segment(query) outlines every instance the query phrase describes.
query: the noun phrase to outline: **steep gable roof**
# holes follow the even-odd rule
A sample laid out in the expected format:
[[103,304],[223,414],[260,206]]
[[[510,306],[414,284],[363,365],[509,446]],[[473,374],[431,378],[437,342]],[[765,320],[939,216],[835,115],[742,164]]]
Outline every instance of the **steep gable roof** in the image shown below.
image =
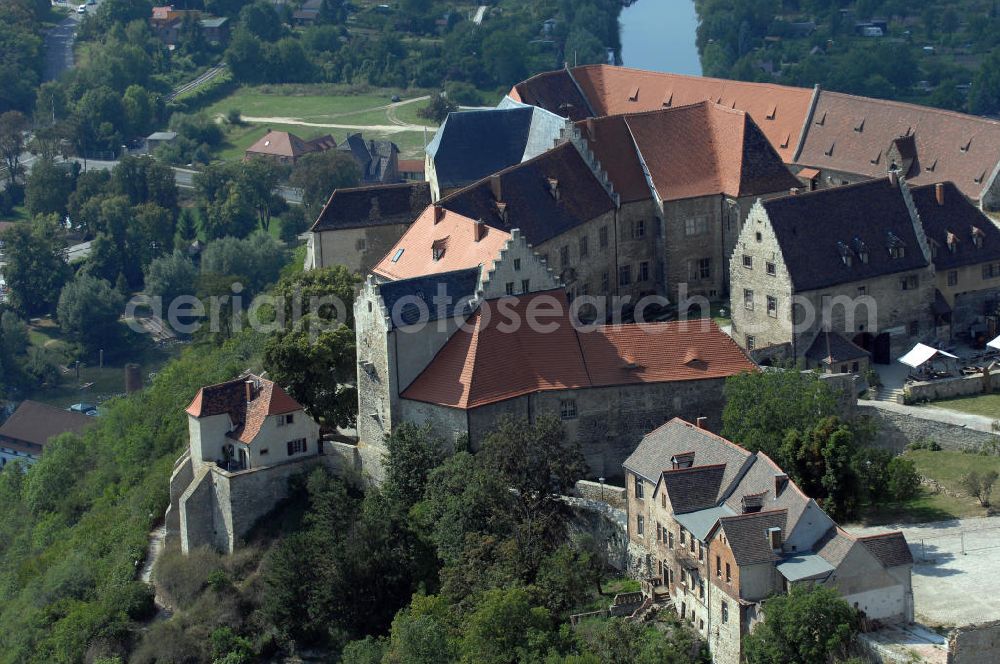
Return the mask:
[[1000,150],[1000,122],[939,109],[826,91],[821,91],[796,164],[879,177],[888,172],[887,152],[894,139],[907,136],[911,143],[900,146],[902,151],[913,150],[912,154],[903,154],[904,158],[916,158],[908,173],[903,173],[914,185],[949,180],[970,198],[979,199],[997,167]]
[[888,533],[856,538],[860,543],[886,567],[893,567],[903,565],[912,565],[914,561],[909,546],[901,532],[896,531]]
[[[469,219],[479,219],[489,226],[507,232],[514,228],[519,228],[529,243],[536,245],[570,230],[614,209],[614,202],[573,145],[565,143],[535,158],[506,169],[441,199],[438,204]],[[551,189],[554,182],[558,189],[558,196],[554,196]],[[497,203],[505,204],[505,213],[501,214]]]
[[[719,378],[756,368],[753,364],[713,323],[696,321],[594,328],[592,332],[578,331],[570,318],[570,307],[564,290],[558,289],[517,297],[510,297],[484,302],[463,328],[454,334],[413,383],[403,392],[403,398],[459,408],[471,408],[539,391],[641,383]],[[681,361],[688,347],[705,348],[705,368],[690,368]],[[529,309],[543,325],[527,324]],[[677,346],[677,339],[684,339],[684,346]],[[722,352],[708,351],[722,345]]]
[[870,357],[870,353],[866,351],[847,339],[839,333],[834,331],[821,331],[816,336],[813,342],[805,354],[805,358],[830,365]]
[[588,100],[584,97],[568,68],[539,74],[513,87],[508,96],[515,101],[540,107],[571,120],[578,120],[594,115]]
[[726,471],[726,464],[695,466],[685,469],[667,470],[663,471],[663,490],[666,490],[675,514],[683,514],[715,507],[722,485]]
[[723,193],[734,198],[788,190],[799,185],[757,126],[746,113],[706,102],[689,106],[625,116],[625,122],[648,169],[654,186],[663,200],[675,200]]
[[[252,442],[267,416],[285,414],[302,410],[302,406],[281,388],[271,381],[252,374],[226,382],[201,388],[185,411],[191,416],[199,418],[228,414],[233,425],[233,430],[227,436],[246,443]],[[247,400],[247,383],[251,384],[251,400]]]
[[410,224],[431,202],[430,188],[427,182],[412,182],[401,184],[377,185],[338,189],[333,192],[319,215],[311,230],[314,232],[385,225]]
[[[762,452],[756,452],[753,458],[752,463],[723,502],[737,514],[741,513],[744,496],[753,496],[758,499],[763,511],[784,510],[787,528],[783,534],[787,539],[810,504],[810,500],[773,460]],[[780,491],[776,491],[776,478],[782,478]]]
[[[427,207],[377,265],[372,268],[374,273],[393,280],[404,279],[489,265],[498,257],[499,253],[511,236],[509,232],[495,228],[486,227],[478,229],[475,220],[437,205]],[[477,241],[477,232],[482,234]]]
[[770,528],[781,528],[783,535],[787,535],[787,510],[780,509],[720,518],[719,523],[738,567],[775,562],[781,557],[772,550],[767,533]]
[[[794,287],[800,292],[922,268],[929,265],[899,184],[895,186],[888,177],[845,186],[773,199],[762,202],[779,245]],[[890,257],[889,246],[899,243],[903,246],[903,255],[898,258]],[[861,253],[867,253],[867,262],[861,258]]]
[[728,487],[736,478],[745,464],[752,456],[749,451],[709,431],[700,428],[679,418],[674,418],[645,436],[633,452],[623,464],[626,469],[643,477],[652,483],[658,482],[661,475],[670,462],[671,457],[684,452],[694,451],[694,466],[724,464],[726,468],[722,484]]
[[[1000,260],[1000,228],[977,207],[966,198],[954,183],[947,182],[911,188],[912,196],[928,240],[936,247],[932,260],[937,270],[944,270]],[[937,186],[943,187],[943,205],[937,202]]]
[[270,130],[245,151],[249,154],[256,154],[295,158],[307,153],[337,147],[331,136],[327,136],[311,141],[305,141],[291,132]]

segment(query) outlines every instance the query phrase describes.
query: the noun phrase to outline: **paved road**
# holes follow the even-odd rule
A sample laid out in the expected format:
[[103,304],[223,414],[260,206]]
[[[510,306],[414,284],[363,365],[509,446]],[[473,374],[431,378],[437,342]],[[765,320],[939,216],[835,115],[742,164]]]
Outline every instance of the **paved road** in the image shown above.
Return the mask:
[[56,79],[65,71],[72,68],[74,64],[73,47],[81,17],[75,11],[64,19],[54,28],[45,34],[44,42],[46,62],[45,60],[44,80],[48,81]]

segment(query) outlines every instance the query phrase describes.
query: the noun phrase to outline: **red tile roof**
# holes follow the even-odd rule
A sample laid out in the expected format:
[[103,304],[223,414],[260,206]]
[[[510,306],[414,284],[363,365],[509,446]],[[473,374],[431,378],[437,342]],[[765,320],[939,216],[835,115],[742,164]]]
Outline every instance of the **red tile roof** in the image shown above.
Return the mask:
[[[251,375],[223,383],[204,387],[200,389],[186,410],[187,414],[199,418],[224,414],[228,414],[235,426],[229,436],[246,443],[251,442],[259,431],[267,416],[284,414],[302,410],[302,406],[279,386],[271,381]],[[251,401],[246,400],[246,382],[254,383]]]
[[1000,157],[1000,122],[939,109],[823,91],[819,95],[815,111],[796,163],[803,165],[876,177],[884,176],[888,171],[887,152],[895,138],[910,136],[914,139],[900,146],[903,151],[914,150],[916,160],[909,172],[904,174],[912,185],[952,180],[969,198],[978,199],[988,184]]
[[275,131],[271,130],[246,150],[247,155],[255,154],[296,158],[311,152],[322,151],[336,148],[337,144],[331,136],[327,135],[308,141],[302,139],[295,135],[285,131]]
[[[534,392],[632,384],[720,378],[756,368],[739,347],[710,320],[637,325],[602,326],[578,331],[572,324],[565,292],[561,289],[486,302],[448,342],[426,368],[402,394],[403,398],[464,409],[477,407]],[[690,349],[695,349],[702,360],[685,364],[684,360]],[[527,325],[528,312],[536,312],[540,326]],[[509,329],[512,321],[519,321],[515,329]]]
[[[482,229],[483,237],[477,242],[475,238],[477,224],[474,220],[452,211],[431,205],[417,218],[403,236],[373,269],[376,274],[395,280],[482,266],[489,266],[499,256],[499,252],[510,238],[510,233],[488,226]],[[443,241],[445,245],[443,254],[435,261],[433,248],[441,246]],[[440,219],[435,224],[435,209],[439,210]]]
[[624,200],[637,200],[643,188],[648,189],[642,167],[635,153],[636,147],[662,200],[677,200],[725,193],[733,198],[785,191],[800,185],[799,181],[791,174],[760,129],[747,113],[707,102],[692,105],[579,123],[584,134],[596,136],[596,141],[591,140],[591,147]]
[[[749,113],[786,163],[791,162],[810,108],[813,90],[763,83],[755,83],[679,75],[603,65],[590,65],[537,76],[514,87],[511,96],[565,116],[559,109],[564,97],[574,103],[574,108],[588,104],[597,116],[642,112],[708,101]],[[583,92],[586,100],[581,103],[577,89]],[[587,117],[577,112],[573,119]]]

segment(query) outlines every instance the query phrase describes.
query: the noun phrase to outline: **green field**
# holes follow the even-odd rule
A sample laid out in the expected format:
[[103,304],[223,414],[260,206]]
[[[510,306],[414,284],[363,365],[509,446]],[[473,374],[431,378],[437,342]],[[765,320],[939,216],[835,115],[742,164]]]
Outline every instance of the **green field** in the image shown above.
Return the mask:
[[1000,421],[1000,394],[988,394],[950,399],[934,402],[928,405],[932,407],[953,410],[992,418]]
[[[975,498],[965,496],[957,497],[942,493],[934,493],[926,487],[921,487],[919,494],[912,500],[899,504],[882,506],[867,510],[863,520],[866,524],[909,523],[931,522],[959,518],[985,516],[986,511]],[[908,458],[912,459],[921,475],[935,480],[950,491],[965,493],[961,485],[961,478],[974,470],[980,472],[992,470],[1000,471],[1000,457],[980,455],[954,451],[911,450],[905,453]]]

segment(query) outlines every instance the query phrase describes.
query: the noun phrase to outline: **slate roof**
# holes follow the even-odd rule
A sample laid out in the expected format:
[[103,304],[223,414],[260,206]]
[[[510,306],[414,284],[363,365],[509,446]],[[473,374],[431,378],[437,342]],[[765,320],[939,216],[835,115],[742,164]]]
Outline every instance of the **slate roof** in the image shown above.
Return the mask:
[[426,150],[435,165],[435,172],[441,189],[450,189],[464,186],[505,168],[521,162],[527,142],[533,114],[532,107],[525,106],[518,108],[463,111],[450,113],[435,135]]
[[[484,302],[467,323],[448,340],[428,366],[402,394],[403,398],[463,409],[472,408],[539,391],[573,389],[626,384],[681,381],[723,377],[754,369],[752,362],[709,320],[598,328],[593,332],[576,331],[571,320],[565,290],[558,289]],[[696,348],[705,359],[704,367],[690,368],[682,363],[689,348]],[[544,326],[527,324],[529,307],[534,312],[543,311]],[[511,320],[523,321],[513,331],[509,329]],[[499,301],[504,308],[494,310]]]
[[897,531],[888,533],[857,538],[858,541],[886,567],[893,567],[901,565],[912,565],[914,561],[909,547],[902,533]]
[[[302,406],[278,386],[271,381],[252,375],[248,375],[223,383],[204,387],[200,389],[186,410],[187,414],[199,418],[228,414],[235,428],[227,436],[248,444],[255,438],[267,416],[283,414],[302,410]],[[246,382],[254,383],[253,398],[248,402],[246,398]]]
[[[762,202],[779,245],[795,291],[802,292],[927,267],[928,262],[920,246],[913,221],[899,186],[892,185],[888,177],[839,187],[777,198]],[[890,258],[889,247],[893,237],[901,239],[905,254],[899,258]],[[868,263],[861,261],[857,249],[861,242],[867,248]],[[850,255],[850,265],[845,264],[842,251]]]
[[368,182],[384,182],[392,175],[389,171],[393,155],[399,152],[398,147],[391,141],[364,139],[361,133],[356,133],[347,137],[336,149],[351,154],[361,169],[362,180]]
[[[654,72],[607,65],[589,65],[538,75],[513,87],[510,96],[526,103],[537,105],[564,116],[557,108],[570,103],[575,112],[570,116],[574,121],[586,118],[642,112],[686,105],[707,101],[749,113],[785,163],[791,163],[809,110],[813,94],[813,90],[762,83],[754,83]],[[592,106],[592,113],[580,110]]]
[[337,189],[332,194],[312,227],[313,232],[388,225],[409,224],[431,203],[430,185],[425,182],[411,182],[400,184],[374,185],[352,188]]
[[[483,235],[476,241],[476,222],[472,219],[431,204],[420,215],[380,262],[372,268],[374,273],[390,279],[403,279],[482,266],[491,266],[511,236],[508,231],[488,227],[482,228]],[[443,248],[443,253],[434,258],[434,247]],[[436,214],[440,215],[435,224]]]
[[[504,170],[441,199],[438,204],[470,219],[480,219],[489,226],[506,232],[518,227],[530,244],[537,245],[615,209],[614,202],[574,146],[570,143],[565,143],[539,156]],[[558,200],[551,194],[550,179],[558,182],[559,195]],[[506,204],[506,220],[501,216],[497,206],[498,201]],[[500,201],[495,194],[497,182],[500,186]]]
[[462,270],[388,282],[379,285],[379,293],[390,318],[390,324],[394,327],[402,327],[422,321],[427,322],[454,316],[456,312],[463,313],[470,302],[476,296],[480,274],[480,267],[475,267]]
[[21,403],[14,412],[0,427],[0,445],[38,456],[50,438],[67,432],[81,433],[95,423],[95,418],[79,413],[69,411],[31,400],[26,400]]
[[839,567],[846,558],[856,543],[855,538],[837,526],[832,526],[824,534],[814,545],[814,551],[835,567]]
[[820,577],[824,577],[834,571],[835,567],[818,554],[808,553],[797,553],[785,557],[777,564],[776,569],[787,580],[793,582]]
[[736,564],[741,567],[751,565],[770,563],[776,562],[780,558],[771,548],[767,533],[769,528],[781,528],[784,539],[788,534],[786,510],[779,509],[720,518],[719,522],[729,546],[733,553]]
[[795,163],[876,177],[884,175],[888,171],[887,152],[894,139],[910,136],[915,159],[910,171],[903,174],[913,185],[952,180],[966,196],[978,200],[993,174],[1000,157],[1000,122],[939,109],[825,91],[821,91],[804,142]]
[[709,431],[700,428],[679,418],[674,418],[645,436],[624,463],[626,469],[643,477],[653,484],[658,482],[664,470],[669,469],[670,457],[683,452],[694,451],[695,455],[694,466],[705,465],[726,464],[726,471],[722,483],[727,486],[734,481],[744,465],[752,456],[749,451]]
[[[937,203],[936,184],[912,187],[911,192],[926,235],[936,248],[932,260],[937,270],[946,270],[979,263],[1000,261],[1000,230],[997,225],[963,194],[953,182],[940,183],[944,190],[944,206]],[[973,240],[973,228],[978,229],[982,243],[978,248]],[[949,234],[953,241],[949,244]]]
[[[819,508],[810,508],[810,500],[791,479],[785,480],[782,489],[776,493],[775,478],[786,473],[763,452],[756,452],[752,464],[740,478],[739,483],[725,499],[725,504],[738,514],[742,513],[742,501],[744,496],[753,496],[759,500],[763,511],[780,509],[785,511],[787,527],[783,536],[787,539],[807,510]],[[820,509],[817,514],[823,514]]]
[[723,487],[722,483],[727,468],[724,463],[714,465],[700,465],[689,468],[663,471],[663,490],[667,491],[674,513],[683,514],[716,507],[719,494]]
[[805,357],[815,362],[820,362],[830,365],[870,357],[870,353],[848,340],[839,333],[834,331],[820,331],[807,351]]
[[[800,185],[748,114],[707,102],[702,102],[694,105],[625,116],[624,120],[645,163],[658,194],[664,200],[677,200],[725,193],[733,198],[787,191]],[[615,157],[609,155],[600,160],[603,164],[615,161]],[[616,158],[631,158],[629,154]]]

